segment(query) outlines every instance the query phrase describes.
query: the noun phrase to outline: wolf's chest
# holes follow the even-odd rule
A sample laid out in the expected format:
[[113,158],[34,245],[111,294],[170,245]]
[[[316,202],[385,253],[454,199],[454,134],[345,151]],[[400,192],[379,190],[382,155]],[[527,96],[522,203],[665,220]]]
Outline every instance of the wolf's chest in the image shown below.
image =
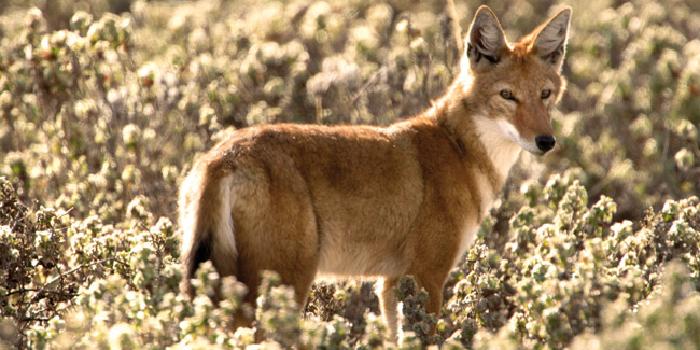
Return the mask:
[[474,179],[477,186],[479,199],[475,213],[477,215],[470,215],[464,218],[463,224],[459,231],[460,233],[458,250],[456,255],[454,264],[455,266],[460,263],[463,256],[475,241],[476,235],[483,219],[487,216],[495,201],[496,195],[486,175],[481,173],[476,173]]

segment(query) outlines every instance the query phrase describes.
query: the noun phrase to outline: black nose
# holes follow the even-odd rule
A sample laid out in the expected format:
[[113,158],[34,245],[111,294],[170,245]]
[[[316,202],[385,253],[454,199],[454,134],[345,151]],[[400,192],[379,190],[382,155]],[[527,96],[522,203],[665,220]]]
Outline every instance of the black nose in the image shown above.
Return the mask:
[[535,139],[536,144],[539,150],[540,150],[545,153],[552,149],[555,145],[556,141],[555,137],[551,136],[537,136]]

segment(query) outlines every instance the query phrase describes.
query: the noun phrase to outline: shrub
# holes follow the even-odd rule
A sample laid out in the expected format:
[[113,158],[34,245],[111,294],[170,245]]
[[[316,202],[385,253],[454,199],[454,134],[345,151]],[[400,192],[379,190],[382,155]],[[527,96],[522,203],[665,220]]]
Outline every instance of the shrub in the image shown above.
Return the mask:
[[[0,217],[0,345],[22,348],[112,347],[235,348],[261,342],[264,347],[383,348],[385,330],[378,317],[377,300],[369,283],[317,284],[305,309],[293,303],[290,290],[268,275],[256,306],[240,305],[246,288],[230,278],[220,279],[208,264],[197,275],[198,298],[191,302],[179,294],[178,232],[174,225],[176,188],[195,156],[239,128],[258,123],[290,122],[387,124],[425,109],[456,75],[459,57],[453,23],[442,1],[409,2],[327,1],[261,2],[252,13],[245,5],[214,0],[180,3],[138,0],[24,1],[0,1]],[[590,346],[634,348],[640,344],[691,348],[697,345],[694,314],[699,280],[699,187],[700,46],[697,2],[676,0],[661,5],[651,0],[593,0],[575,14],[564,70],[570,84],[554,122],[560,147],[540,163],[527,154],[513,172],[502,199],[483,224],[473,247],[452,274],[446,288],[442,315],[428,315],[423,308],[424,292],[409,278],[400,283],[404,335],[399,347],[412,348],[438,344],[446,348],[556,348]],[[490,4],[501,17],[511,38],[535,26],[553,4],[548,0],[513,5],[501,2]],[[466,29],[472,10],[481,2],[457,1],[458,22]],[[239,312],[258,314],[258,329],[232,327]],[[214,297],[216,285],[222,286],[221,301]]]

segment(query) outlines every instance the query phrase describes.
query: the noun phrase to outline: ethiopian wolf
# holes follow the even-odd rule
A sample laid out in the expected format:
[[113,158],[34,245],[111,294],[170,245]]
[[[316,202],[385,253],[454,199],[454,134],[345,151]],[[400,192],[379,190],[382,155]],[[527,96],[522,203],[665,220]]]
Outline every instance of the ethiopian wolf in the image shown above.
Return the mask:
[[284,283],[294,287],[296,301],[303,307],[313,280],[322,276],[372,278],[378,279],[381,310],[392,335],[396,335],[396,300],[393,289],[401,275],[413,275],[430,296],[426,309],[437,314],[441,308],[443,287],[452,268],[472,242],[478,226],[498,195],[522,149],[540,156],[556,146],[549,113],[564,92],[564,80],[561,73],[572,9],[566,8],[519,41],[509,44],[497,16],[486,6],[479,7],[469,31],[459,77],[451,84],[445,95],[434,101],[432,107],[419,115],[386,127],[361,126],[263,125],[242,129],[198,159],[181,186],[179,201],[179,219],[182,232],[183,292],[194,294],[190,280],[201,262],[209,260],[222,276],[232,275],[249,287],[248,301],[254,302],[262,270],[276,270]]

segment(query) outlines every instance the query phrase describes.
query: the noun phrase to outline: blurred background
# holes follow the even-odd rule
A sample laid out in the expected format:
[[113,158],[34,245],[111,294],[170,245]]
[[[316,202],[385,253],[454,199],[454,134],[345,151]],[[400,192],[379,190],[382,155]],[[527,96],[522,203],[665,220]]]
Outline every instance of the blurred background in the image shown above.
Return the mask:
[[[85,347],[127,334],[135,343],[163,347],[197,340],[249,344],[251,333],[231,334],[230,319],[202,299],[194,306],[176,296],[179,279],[176,215],[176,189],[196,156],[239,128],[260,123],[389,124],[425,110],[459,72],[458,38],[463,36],[480,1],[455,0],[452,8],[443,1],[296,0],[286,1],[0,0],[0,179],[0,225],[0,261],[7,272],[0,282],[0,309],[10,325],[0,321],[0,341],[38,348],[56,338],[69,348],[76,339],[56,337],[58,333],[80,336]],[[691,271],[692,288],[679,273],[669,275],[671,296],[655,304],[669,323],[687,314],[686,339],[700,347],[699,295],[676,313],[674,304],[700,287],[700,219],[697,198],[678,202],[700,191],[700,37],[700,2],[695,0],[591,0],[583,1],[485,1],[499,17],[511,42],[530,31],[565,4],[573,6],[573,23],[563,71],[569,86],[553,118],[559,145],[545,157],[522,156],[496,208],[485,221],[476,244],[448,283],[444,317],[438,321],[420,312],[420,293],[408,283],[402,290],[408,321],[425,345],[458,339],[464,347],[481,338],[485,348],[507,348],[474,335],[504,329],[515,348],[563,348],[578,334],[622,327],[626,311],[656,291],[662,262],[681,257]],[[376,302],[369,285],[319,285],[314,288],[304,325],[308,344],[382,344],[376,316]],[[299,322],[280,310],[294,309],[282,291],[258,308],[272,315],[279,344],[300,338]],[[651,312],[645,327],[603,336],[630,340],[671,336]],[[616,318],[603,319],[602,305],[619,297]],[[434,339],[424,331],[437,322],[441,333]],[[64,317],[78,296],[82,304]],[[207,273],[199,275],[206,292]],[[656,329],[641,335],[638,329]]]
[[[200,1],[61,0],[41,1],[1,0],[0,5],[0,62],[3,122],[0,132],[1,174],[21,179],[25,196],[74,208],[74,213],[89,213],[107,203],[119,213],[133,196],[142,195],[156,213],[173,215],[176,183],[196,153],[206,149],[232,129],[258,123],[388,124],[426,109],[430,99],[440,95],[458,71],[459,52],[455,40],[467,29],[478,1],[456,0],[452,17],[444,1]],[[545,158],[533,159],[525,154],[513,183],[520,184],[524,178],[543,179],[551,172],[575,173],[594,199],[605,193],[618,201],[620,218],[639,218],[648,206],[697,193],[699,182],[697,128],[700,121],[700,15],[700,3],[689,0],[673,0],[669,2],[593,0],[584,3],[570,2],[574,9],[573,24],[564,70],[569,83],[555,120],[560,147]],[[558,8],[558,1],[485,1],[496,11],[511,41],[528,32]]]

